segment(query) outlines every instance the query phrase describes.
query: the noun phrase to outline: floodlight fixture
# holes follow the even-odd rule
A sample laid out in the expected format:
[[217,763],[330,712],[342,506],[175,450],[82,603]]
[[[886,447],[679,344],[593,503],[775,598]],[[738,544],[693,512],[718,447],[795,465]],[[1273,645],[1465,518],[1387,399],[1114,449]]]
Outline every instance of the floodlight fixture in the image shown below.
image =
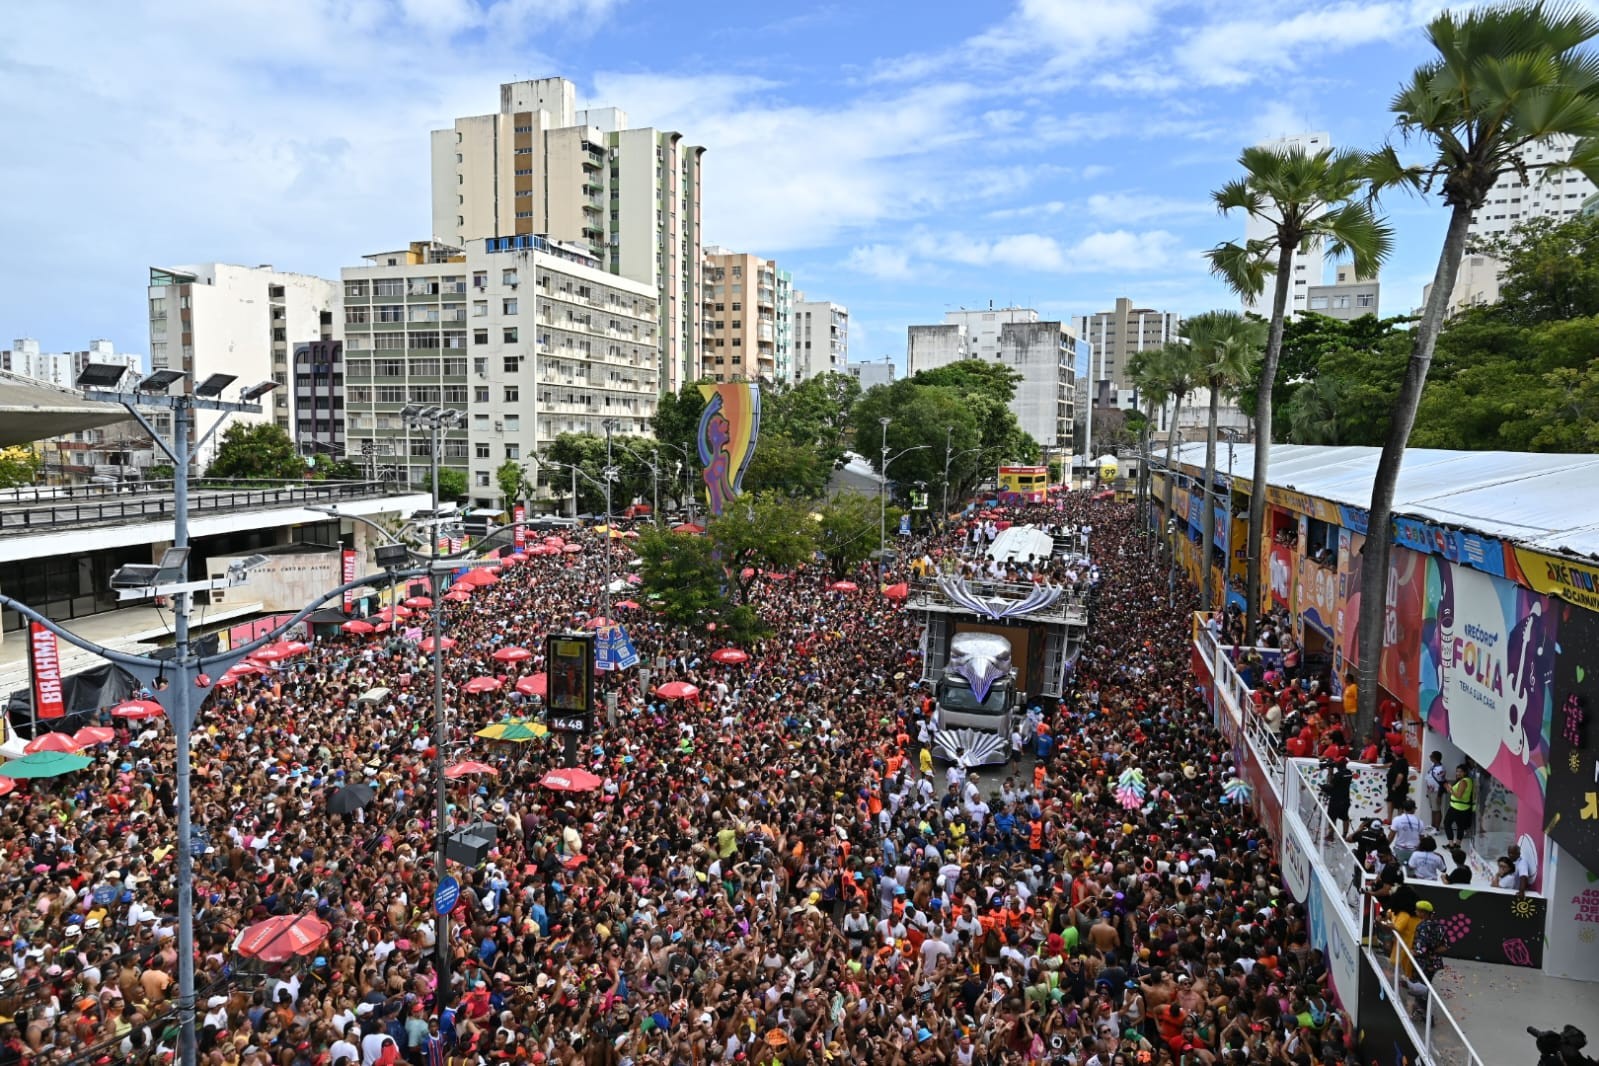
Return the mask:
[[101,363],[89,363],[79,373],[76,383],[79,388],[92,389],[109,389],[118,386],[130,368],[121,365]]
[[187,376],[187,372],[173,369],[160,369],[155,371],[138,383],[137,388],[139,392],[156,393],[163,393],[168,391],[173,385]]
[[237,379],[237,375],[221,373],[215,373],[210,375],[203,381],[196,385],[194,392],[197,396],[206,397],[218,397],[225,388]]
[[260,398],[279,386],[279,382],[268,379],[250,387],[242,392],[240,397],[242,402],[252,402]]
[[404,567],[409,561],[410,549],[401,543],[379,545],[375,548],[373,554],[378,565],[387,571]]
[[400,414],[401,418],[409,421],[418,415],[424,409],[422,405],[411,403],[407,403],[401,409]]

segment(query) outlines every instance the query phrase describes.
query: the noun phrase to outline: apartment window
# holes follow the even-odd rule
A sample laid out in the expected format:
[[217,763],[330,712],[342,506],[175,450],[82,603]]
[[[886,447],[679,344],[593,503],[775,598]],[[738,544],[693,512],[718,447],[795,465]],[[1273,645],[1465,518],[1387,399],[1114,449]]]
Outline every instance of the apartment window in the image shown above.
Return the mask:
[[448,385],[443,387],[443,401],[446,405],[463,406],[468,402],[468,390],[466,385]]
[[376,360],[374,366],[376,377],[403,377],[405,373],[405,361],[401,359],[386,358]]
[[520,419],[518,414],[509,414],[504,417],[504,427],[507,432],[520,432]]
[[507,316],[516,315],[518,312],[518,301],[514,298],[506,298],[502,300],[502,313]]
[[371,387],[355,387],[348,390],[349,400],[352,405],[358,404],[362,405],[371,404],[373,396],[373,391]]
[[377,386],[375,390],[376,402],[382,404],[402,404],[406,402],[406,389],[402,386]]
[[502,337],[504,343],[518,343],[519,332],[517,327],[512,326],[503,328]]
[[731,310],[735,312],[741,311],[741,302],[734,302],[731,306]]
[[405,309],[403,305],[377,305],[376,310],[376,321],[380,323],[399,323],[405,321]]
[[345,296],[353,298],[363,298],[367,296],[368,287],[366,280],[354,280],[345,282]]
[[482,460],[486,460],[491,458],[491,449],[489,444],[485,442],[478,442],[474,444],[475,458]]
[[436,359],[412,359],[409,364],[410,374],[414,377],[438,377],[440,372],[440,361]]
[[511,355],[503,357],[503,372],[508,373],[517,373],[520,371],[521,357],[519,356]]
[[487,375],[487,357],[473,357],[473,370],[478,376],[483,377]]
[[504,402],[509,404],[519,402],[519,386],[506,386],[504,389]]
[[472,281],[472,285],[475,289],[482,290],[487,288],[487,272],[481,271],[473,272]]
[[473,302],[472,313],[473,317],[487,317],[489,309],[487,300],[478,300]]
[[485,328],[483,329],[475,329],[473,332],[473,345],[485,345],[489,343],[489,330]]
[[515,176],[531,176],[533,172],[532,168],[524,168],[515,170]]
[[519,147],[515,149],[515,154],[518,156],[532,155],[532,147]]
[[1333,297],[1333,309],[1348,309],[1350,306],[1350,297],[1346,295]]
[[476,414],[474,417],[474,422],[473,426],[474,432],[483,433],[489,432],[490,426],[490,420],[488,414]]
[[1357,294],[1356,299],[1356,305],[1360,307],[1370,307],[1375,305],[1375,294]]
[[464,330],[444,330],[440,336],[441,346],[445,348],[462,349],[466,348],[466,334]]
[[1328,297],[1313,297],[1309,299],[1309,309],[1314,310],[1325,310],[1328,306]]
[[508,443],[504,445],[505,458],[508,460],[520,460],[520,444]]
[[[477,487],[490,487],[490,473],[487,471],[477,471],[475,475]],[[518,149],[519,153],[524,150]]]
[[399,278],[384,278],[375,280],[373,292],[377,296],[400,296],[404,294],[404,280]]
[[437,386],[412,386],[409,390],[408,397],[410,402],[421,404],[438,404],[442,402],[441,388]]
[[502,284],[508,286],[516,286],[518,283],[518,272],[514,269],[507,269],[502,272]]
[[365,324],[370,321],[369,308],[364,306],[348,306],[345,308],[346,314],[346,324]]
[[[448,357],[443,360],[443,372],[445,376],[452,376],[463,377],[467,374],[466,357]],[[462,344],[455,347],[464,346],[464,333],[462,339]]]

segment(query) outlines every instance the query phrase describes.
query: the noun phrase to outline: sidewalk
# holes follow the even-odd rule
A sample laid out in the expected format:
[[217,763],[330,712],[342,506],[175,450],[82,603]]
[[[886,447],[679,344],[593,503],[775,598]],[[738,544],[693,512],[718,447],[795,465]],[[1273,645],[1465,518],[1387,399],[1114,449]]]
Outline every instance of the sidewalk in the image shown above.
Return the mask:
[[[169,640],[172,633],[172,611],[146,604],[103,613],[61,623],[63,628],[87,640],[118,651],[140,654],[150,651],[151,645]],[[29,681],[26,631],[18,630],[7,634],[0,646],[0,696],[25,687]],[[256,615],[263,610],[261,603],[248,603],[193,611],[190,629],[195,632],[217,623]],[[61,639],[59,645],[62,676],[68,676],[99,665],[102,659]]]

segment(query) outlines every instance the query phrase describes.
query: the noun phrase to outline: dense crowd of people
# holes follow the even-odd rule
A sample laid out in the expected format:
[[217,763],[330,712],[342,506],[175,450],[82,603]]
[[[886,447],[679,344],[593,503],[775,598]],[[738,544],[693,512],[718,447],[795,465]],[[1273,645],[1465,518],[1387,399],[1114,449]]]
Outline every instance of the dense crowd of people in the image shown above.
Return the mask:
[[[670,629],[642,608],[623,618],[652,676],[645,692],[634,669],[600,679],[618,698],[618,721],[583,739],[579,759],[604,785],[583,794],[539,788],[540,777],[563,762],[557,739],[498,744],[473,737],[483,725],[528,708],[511,695],[516,678],[542,669],[542,638],[599,612],[602,539],[582,532],[586,554],[524,559],[447,613],[448,760],[479,759],[498,771],[450,782],[450,827],[492,821],[499,834],[484,865],[452,870],[464,889],[444,929],[451,963],[447,997],[435,966],[431,664],[417,645],[392,634],[330,638],[273,672],[210,695],[195,735],[194,813],[205,843],[195,862],[199,1061],[217,1066],[365,1066],[402,1059],[422,1066],[704,1064],[928,1066],[1306,1064],[1352,1061],[1353,1033],[1330,999],[1326,962],[1307,940],[1306,914],[1284,894],[1271,843],[1244,803],[1228,802],[1229,757],[1196,700],[1188,667],[1189,603],[1169,604],[1166,576],[1127,506],[1072,493],[1057,507],[1009,511],[1006,520],[1088,527],[1099,589],[1085,643],[1060,706],[1034,708],[1025,757],[985,777],[930,759],[917,613],[877,592],[877,574],[863,569],[857,592],[832,591],[819,565],[758,584],[754,599],[771,633],[738,665],[715,662],[716,634]],[[107,718],[120,732],[111,754],[69,777],[27,783],[0,803],[0,1017],[0,1065],[169,1061],[176,1046],[173,745],[169,727]],[[304,913],[330,925],[328,938],[297,964],[258,974],[230,949],[240,929],[271,916]],[[918,541],[890,580],[908,577],[914,560],[966,559],[972,573],[991,574],[969,526]],[[352,814],[329,813],[329,795],[356,781],[371,784],[377,798]],[[1036,563],[1004,568],[1006,578],[1076,583],[1083,575]],[[1148,792],[1129,809],[1116,795],[1119,774],[1141,768]],[[700,697],[668,701],[653,691],[666,681],[691,681]],[[463,692],[471,677],[509,674],[498,693]],[[491,654],[511,645],[536,654],[509,668]],[[372,689],[388,690],[376,707],[359,702]]]

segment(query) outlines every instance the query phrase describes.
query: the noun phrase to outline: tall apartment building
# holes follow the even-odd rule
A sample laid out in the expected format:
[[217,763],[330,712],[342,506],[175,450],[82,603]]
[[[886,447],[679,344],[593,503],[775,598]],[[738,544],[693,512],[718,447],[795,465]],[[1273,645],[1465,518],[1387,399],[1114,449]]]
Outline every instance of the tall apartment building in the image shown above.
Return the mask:
[[1469,232],[1470,238],[1489,241],[1505,236],[1516,224],[1535,218],[1548,218],[1561,222],[1581,213],[1585,201],[1599,191],[1589,179],[1575,171],[1549,173],[1549,167],[1568,161],[1575,142],[1568,136],[1527,147],[1521,154],[1527,169],[1526,181],[1513,170],[1499,176],[1482,207],[1473,217]]
[[616,108],[577,109],[575,85],[561,77],[501,84],[499,113],[457,119],[451,128],[431,133],[433,237],[457,248],[479,238],[540,235],[557,244],[582,247],[604,271],[649,285],[656,294],[659,389],[674,389],[699,374],[701,358],[701,147],[689,145],[678,132],[628,127],[626,113]]
[[127,368],[122,384],[130,384],[138,378],[143,366],[143,358],[137,354],[117,353],[112,341],[100,339],[92,340],[85,350],[61,352],[43,352],[38,341],[30,338],[18,338],[11,349],[0,351],[0,369],[62,388],[75,389],[79,373],[90,363],[122,366]]
[[1364,280],[1357,279],[1352,265],[1338,265],[1335,269],[1335,283],[1327,285],[1311,285],[1307,291],[1307,311],[1346,321],[1351,321],[1364,315],[1380,315],[1380,282],[1376,277]]
[[891,384],[897,379],[897,366],[891,358],[886,357],[881,361],[857,363],[850,363],[844,371],[856,379],[862,392],[878,386]]
[[[1309,286],[1322,284],[1325,279],[1324,248],[1317,242],[1293,253],[1292,262],[1292,284],[1286,311],[1291,318],[1307,309]],[[1312,132],[1260,142],[1258,147],[1283,152],[1297,147],[1310,155],[1333,147],[1330,134],[1325,132]],[[1243,310],[1270,317],[1275,280],[1274,276],[1268,280],[1265,290],[1258,299],[1246,297],[1242,300]],[[1245,242],[1270,240],[1276,234],[1271,222],[1250,216],[1245,219]]]
[[793,294],[791,335],[793,347],[793,381],[797,383],[830,372],[845,372],[848,362],[849,311],[845,306],[831,302],[806,300],[804,292],[796,290]]
[[774,358],[776,381],[791,382],[795,380],[793,332],[794,324],[793,316],[795,293],[791,273],[780,268],[774,268],[775,310],[774,322],[775,336]]
[[403,250],[366,256],[366,264],[342,270],[349,450],[408,484],[420,485],[430,476],[431,437],[406,425],[399,412],[407,404],[441,405],[466,412],[465,424],[444,434],[441,465],[467,473],[471,503],[486,507],[503,504],[495,473],[506,460],[527,465],[562,432],[602,433],[608,419],[620,435],[645,435],[657,404],[657,296],[650,286],[608,273],[585,248],[556,244],[533,234],[468,241],[464,250],[436,242],[415,242]]
[[[786,341],[792,323],[783,323],[779,271],[773,261],[711,245],[705,251],[703,266],[703,292],[704,348],[699,376],[720,381],[742,380],[771,382],[781,380],[778,356],[780,324]],[[792,291],[790,286],[788,303],[792,304]]]
[[1114,396],[1133,387],[1128,376],[1128,363],[1133,355],[1143,350],[1156,348],[1180,336],[1182,320],[1176,313],[1134,306],[1129,298],[1117,298],[1112,310],[1077,317],[1072,321],[1076,336],[1093,346],[1087,369],[1088,389],[1097,405],[1110,404]]
[[[296,433],[295,392],[291,378],[291,354],[296,343],[337,340],[338,283],[311,275],[274,270],[270,265],[252,267],[215,263],[172,268],[152,267],[149,272],[148,299],[151,368],[182,369],[189,374],[175,389],[188,391],[214,373],[237,376],[236,386],[245,387],[270,378],[281,385],[264,399],[265,408],[261,416],[236,414],[229,417],[242,421],[272,420],[292,436]],[[202,438],[220,414],[196,410],[194,440]],[[198,460],[203,465],[216,448],[215,436]],[[169,415],[157,414],[156,427],[167,433]]]
[[1010,405],[1020,424],[1042,447],[1073,449],[1076,367],[1082,343],[1070,327],[1059,321],[1041,320],[1036,309],[1010,308],[947,312],[943,324],[909,326],[907,333],[907,371],[910,375],[965,359],[999,362],[1022,376]]

